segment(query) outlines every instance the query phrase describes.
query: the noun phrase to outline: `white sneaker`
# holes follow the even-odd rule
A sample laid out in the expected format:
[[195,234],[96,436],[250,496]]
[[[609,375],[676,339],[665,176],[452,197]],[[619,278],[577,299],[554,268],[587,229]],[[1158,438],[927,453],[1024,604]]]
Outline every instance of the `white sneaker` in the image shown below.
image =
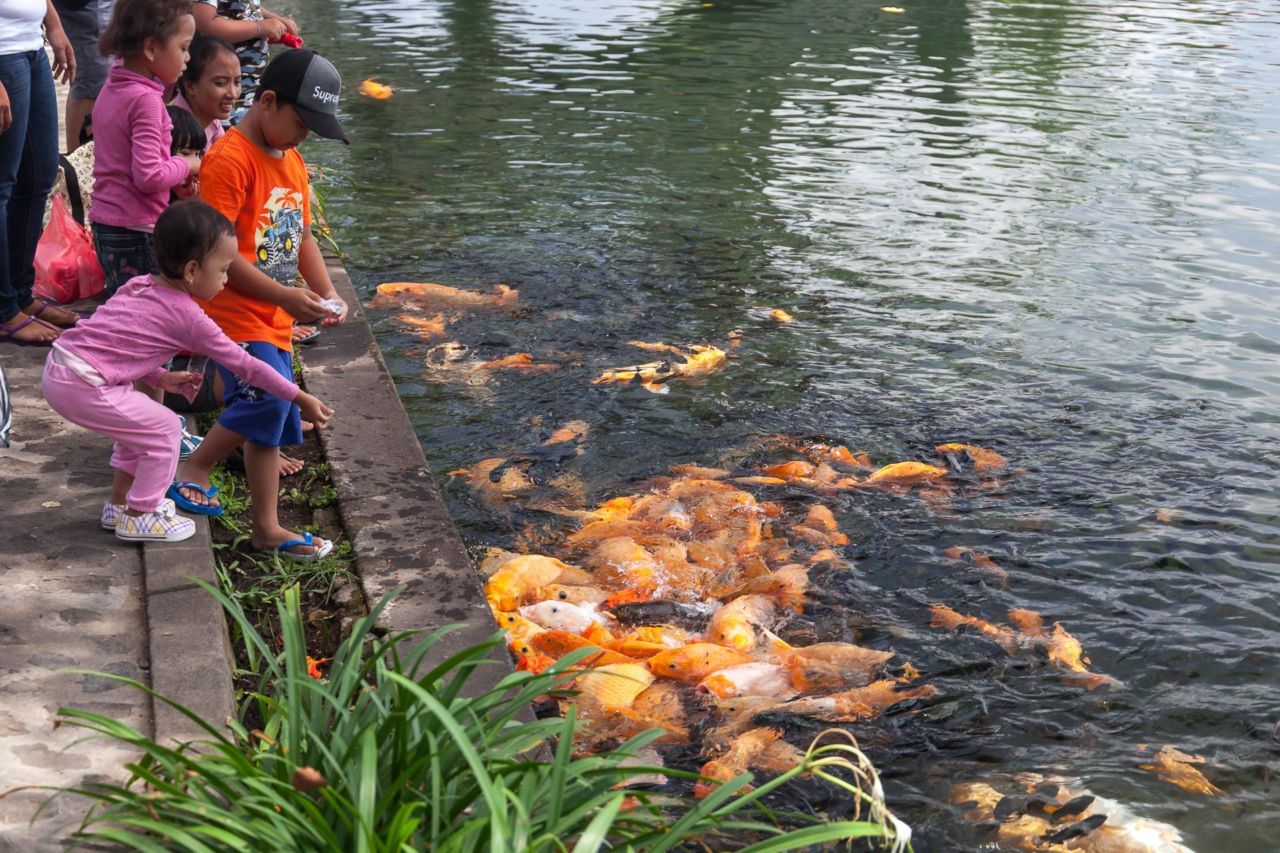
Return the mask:
[[106,530],[114,531],[120,518],[125,514],[126,506],[113,504],[108,501],[104,503],[100,519],[101,527]]
[[156,511],[134,516],[123,513],[115,529],[116,538],[127,541],[156,541],[181,542],[193,536],[196,530],[195,522],[188,518],[177,515],[173,502],[167,498]]

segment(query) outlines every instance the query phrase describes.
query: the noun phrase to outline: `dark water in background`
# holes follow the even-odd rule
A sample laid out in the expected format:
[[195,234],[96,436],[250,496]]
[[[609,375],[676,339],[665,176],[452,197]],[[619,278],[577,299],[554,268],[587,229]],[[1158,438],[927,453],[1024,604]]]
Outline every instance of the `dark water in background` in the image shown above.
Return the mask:
[[[929,720],[865,729],[887,778],[891,802],[917,829],[920,850],[974,843],[942,802],[946,781],[1025,769],[1079,776],[1091,789],[1179,827],[1197,851],[1280,849],[1280,626],[1280,503],[1277,499],[1280,329],[1280,8],[1269,2],[1025,2],[909,0],[905,16],[879,12],[880,2],[617,2],[613,0],[294,3],[309,43],[336,59],[351,92],[368,75],[398,88],[392,100],[343,99],[354,145],[308,144],[306,157],[326,168],[330,217],[363,292],[392,279],[519,287],[524,312],[470,314],[448,332],[485,359],[523,350],[545,358],[579,354],[580,366],[534,376],[495,372],[486,384],[439,377],[423,368],[423,345],[385,313],[374,324],[435,472],[524,450],[543,437],[529,419],[590,421],[586,453],[565,463],[602,500],[679,461],[709,464],[754,436],[776,432],[833,438],[882,462],[925,457],[932,444],[957,439],[994,447],[1028,472],[997,495],[957,501],[952,514],[936,514],[916,499],[843,497],[838,513],[860,571],[845,600],[850,611],[895,627],[894,647],[939,678],[946,699]],[[973,638],[950,641],[927,627],[931,600],[1001,621],[1011,605],[1040,610],[1079,637],[1095,668],[1126,682],[1114,695],[1086,694]],[[672,384],[669,396],[588,384],[601,368],[637,360],[625,339],[719,343],[735,327],[746,334],[729,367],[700,386]],[[1135,770],[1138,744],[1172,744],[1209,757],[1208,775],[1230,795],[1212,801]],[[443,488],[467,541],[511,544],[513,530],[456,483]],[[1012,573],[1005,591],[938,554],[957,543],[985,550]],[[782,327],[765,319],[763,307],[786,307],[799,321]],[[1160,508],[1178,511],[1173,524],[1155,520]]]

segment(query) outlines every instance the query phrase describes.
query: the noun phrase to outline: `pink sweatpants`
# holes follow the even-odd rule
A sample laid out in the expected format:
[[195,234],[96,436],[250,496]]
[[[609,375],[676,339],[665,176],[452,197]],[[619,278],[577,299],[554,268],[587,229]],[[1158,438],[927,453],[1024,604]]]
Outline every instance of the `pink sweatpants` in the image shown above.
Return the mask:
[[176,414],[128,385],[107,385],[96,387],[50,357],[46,362],[42,386],[45,397],[50,406],[71,422],[114,439],[115,443],[110,462],[112,467],[135,478],[127,494],[127,504],[130,509],[146,512],[157,510],[174,476],[178,462],[181,427]]

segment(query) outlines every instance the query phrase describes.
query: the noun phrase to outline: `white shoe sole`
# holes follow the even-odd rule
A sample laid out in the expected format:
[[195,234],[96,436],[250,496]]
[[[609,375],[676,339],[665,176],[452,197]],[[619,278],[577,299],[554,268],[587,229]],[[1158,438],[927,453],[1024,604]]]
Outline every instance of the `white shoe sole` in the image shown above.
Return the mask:
[[196,531],[193,526],[183,531],[158,536],[142,534],[131,534],[123,533],[118,526],[115,530],[115,537],[123,541],[136,542],[181,542],[193,537]]

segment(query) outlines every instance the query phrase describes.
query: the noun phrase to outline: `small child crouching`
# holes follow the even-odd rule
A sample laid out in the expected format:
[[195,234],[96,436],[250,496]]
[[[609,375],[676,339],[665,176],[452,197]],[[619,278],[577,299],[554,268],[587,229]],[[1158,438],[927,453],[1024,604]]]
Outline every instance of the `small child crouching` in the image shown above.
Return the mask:
[[[174,202],[157,220],[154,235],[158,274],[134,277],[90,317],[68,330],[56,341],[44,367],[43,390],[49,404],[71,422],[116,440],[110,462],[116,470],[111,498],[104,506],[100,524],[126,541],[183,541],[195,533],[194,521],[177,514],[173,498],[182,499],[180,485],[172,482],[178,464],[179,416],[132,387],[135,379],[177,393],[200,379],[194,374],[164,370],[166,362],[182,349],[207,356],[246,381],[295,403],[318,428],[327,423],[333,411],[230,341],[192,299],[212,299],[222,289],[237,248],[231,222],[200,200]],[[221,511],[204,506],[204,514],[216,515]]]

